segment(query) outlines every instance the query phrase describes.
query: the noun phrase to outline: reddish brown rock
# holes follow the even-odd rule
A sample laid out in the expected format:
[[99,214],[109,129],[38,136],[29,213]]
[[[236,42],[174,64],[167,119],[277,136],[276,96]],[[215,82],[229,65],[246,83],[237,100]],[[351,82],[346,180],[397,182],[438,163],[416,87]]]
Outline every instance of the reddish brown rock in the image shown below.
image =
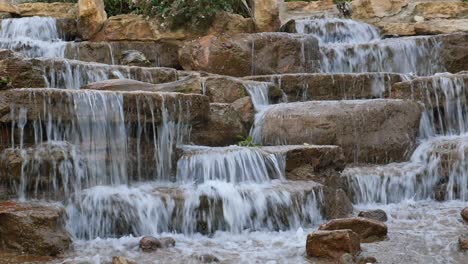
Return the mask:
[[349,218],[335,219],[321,225],[320,224],[319,230],[336,230],[349,229],[356,233],[360,237],[361,241],[367,243],[381,240],[386,237],[388,232],[387,227],[384,223],[377,221],[365,218],[359,217],[352,217],[354,218]]
[[69,234],[65,231],[63,219],[64,213],[63,209],[55,205],[51,205],[28,203],[21,203],[5,201],[0,203],[0,248],[4,250],[16,252],[20,254],[24,253],[42,256],[55,256],[67,250],[71,244],[71,240]]
[[459,246],[461,250],[468,250],[468,235],[464,234],[459,237]]
[[343,255],[347,253],[353,255],[357,255],[361,251],[360,244],[359,236],[351,230],[346,230],[324,231],[317,231],[312,233],[308,235],[306,245],[306,251],[308,256],[313,257],[325,257],[329,258],[338,259]]
[[461,217],[462,217],[464,221],[468,222],[468,207],[465,207],[461,212]]

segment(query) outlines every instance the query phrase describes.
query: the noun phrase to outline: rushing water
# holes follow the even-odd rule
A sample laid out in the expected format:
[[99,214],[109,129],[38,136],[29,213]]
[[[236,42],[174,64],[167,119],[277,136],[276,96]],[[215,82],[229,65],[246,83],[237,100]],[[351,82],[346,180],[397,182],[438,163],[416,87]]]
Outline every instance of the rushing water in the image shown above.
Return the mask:
[[0,48],[13,50],[19,52],[27,57],[64,57],[67,42],[63,41],[59,35],[56,23],[56,19],[48,17],[27,17],[23,18],[2,19],[0,33]]

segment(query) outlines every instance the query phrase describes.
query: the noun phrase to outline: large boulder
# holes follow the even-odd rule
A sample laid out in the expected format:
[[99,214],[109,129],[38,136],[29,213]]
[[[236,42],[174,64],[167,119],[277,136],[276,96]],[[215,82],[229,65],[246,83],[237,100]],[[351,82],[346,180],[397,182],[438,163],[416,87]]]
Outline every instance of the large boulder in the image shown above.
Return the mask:
[[418,131],[422,108],[418,103],[404,100],[389,100],[377,99],[375,100],[343,101],[314,101],[273,105],[265,111],[261,131],[263,144],[267,145],[286,144],[296,144],[337,145],[342,147],[347,162],[356,162],[385,163],[391,161],[402,161],[407,159],[415,146],[415,141]]
[[46,87],[47,85],[44,79],[42,70],[38,67],[35,67],[31,61],[25,59],[18,54],[8,50],[0,50],[0,78],[7,80],[12,88],[33,87]]
[[317,62],[319,58],[319,50],[317,40],[313,37],[295,34],[279,33],[259,33],[257,34],[238,34],[230,36],[217,36],[209,35],[190,42],[186,42],[179,52],[179,59],[182,67],[186,70],[204,71],[219,74],[234,76],[242,76],[262,74],[313,72],[317,70]]
[[333,231],[317,231],[312,233],[307,236],[306,247],[306,251],[308,256],[313,257],[322,257],[335,259],[339,259],[343,255],[347,253],[353,255],[357,255],[361,250],[359,236],[351,230],[337,230]]
[[252,0],[253,6],[253,13],[257,31],[262,32],[275,32],[279,29],[280,25],[279,12],[279,2],[276,0]]
[[441,55],[442,59],[447,71],[454,73],[467,70],[468,68],[468,33],[459,33],[455,34],[443,35],[440,38],[440,43],[442,44]]
[[388,230],[386,225],[382,222],[366,218],[358,217],[351,217],[353,218],[348,218],[334,219],[324,224],[320,225],[319,230],[338,230],[349,229],[356,233],[360,237],[360,241],[365,243],[377,241],[381,240],[386,238]]
[[102,27],[104,23],[107,19],[107,15],[104,9],[104,4],[103,0],[78,0],[78,27],[80,31],[80,34],[83,39],[87,40],[93,37]]
[[230,34],[247,33],[251,33],[255,32],[255,26],[254,21],[250,18],[245,18],[241,15],[223,11],[221,12],[217,12],[212,23],[210,27],[207,31],[207,34]]
[[353,212],[353,207],[352,203],[346,194],[342,189],[337,189],[334,187],[326,187],[323,189],[324,199],[324,203],[323,214],[326,219],[333,219],[350,217]]
[[16,252],[20,254],[24,253],[42,256],[54,256],[62,253],[68,249],[72,242],[68,233],[65,231],[63,219],[64,215],[64,209],[55,205],[50,205],[27,203],[21,203],[5,201],[0,203],[0,248],[4,250]]
[[48,3],[34,2],[36,3],[23,3],[18,5],[22,17],[29,17],[33,16],[48,17],[69,19],[73,19],[73,20],[77,19],[77,4],[71,3],[64,3],[60,2]]
[[397,14],[402,11],[403,7],[408,6],[408,0],[356,0],[352,2],[352,19],[360,19],[379,18],[392,16]]

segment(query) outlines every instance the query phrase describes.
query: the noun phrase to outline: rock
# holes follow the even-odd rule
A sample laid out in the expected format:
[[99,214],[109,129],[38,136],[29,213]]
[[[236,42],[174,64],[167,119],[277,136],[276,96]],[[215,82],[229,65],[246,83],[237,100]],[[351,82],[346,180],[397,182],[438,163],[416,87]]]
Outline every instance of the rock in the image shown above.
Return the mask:
[[355,263],[358,264],[364,264],[373,263],[377,263],[377,259],[376,258],[372,256],[368,256],[364,254],[361,253],[360,255],[354,257]]
[[419,35],[428,35],[443,34],[447,34],[459,32],[464,32],[468,31],[468,19],[433,19],[435,20],[426,21],[419,23],[415,24],[414,27],[415,33]]
[[355,264],[354,259],[352,255],[348,253],[346,253],[342,255],[339,260],[339,264]]
[[96,82],[90,83],[80,88],[82,89],[94,90],[117,91],[157,91],[157,85],[149,83],[128,79],[112,79]]
[[199,255],[196,255],[195,258],[199,260],[201,263],[205,263],[220,262],[220,260],[215,256],[211,254],[203,254]]
[[215,146],[226,146],[235,144],[239,141],[239,137],[246,137],[248,132],[248,131],[244,125],[238,112],[234,110],[230,104],[222,103],[210,103],[210,114],[208,123],[202,127],[194,127],[192,133],[191,138],[194,143],[198,145]]
[[468,222],[468,207],[464,207],[466,208],[462,209],[461,213],[460,213],[463,220],[467,222]]
[[41,256],[55,256],[64,252],[68,249],[72,242],[69,235],[65,230],[63,221],[64,213],[64,209],[56,205],[52,205],[29,203],[20,203],[12,201],[0,202],[0,248],[4,250],[16,252],[18,254],[24,253]]
[[393,22],[380,22],[375,24],[380,28],[381,28],[382,32],[385,36],[411,36],[416,35],[415,27],[415,23]]
[[20,55],[11,51],[0,50],[1,55],[0,56],[0,78],[7,80],[11,87],[21,88],[24,87],[46,87],[46,83],[43,76],[43,72],[38,67],[34,67],[33,63],[29,60],[25,59]]
[[370,219],[382,222],[386,222],[388,220],[386,212],[380,209],[375,209],[377,210],[363,211],[359,212],[358,217],[361,217]]
[[424,21],[425,19],[425,18],[421,16],[417,16],[417,15],[413,17],[414,22],[419,23]]
[[346,194],[342,189],[336,189],[332,187],[330,188],[324,188],[324,203],[325,203],[323,211],[324,211],[324,215],[326,219],[334,219],[350,217],[353,212],[353,206],[350,200]]
[[163,248],[174,247],[175,247],[176,241],[171,237],[163,237],[159,239],[160,242]]
[[461,250],[468,250],[468,235],[466,234],[459,236],[459,246]]
[[177,40],[186,39],[190,33],[181,29],[174,31],[168,30],[161,27],[161,22],[154,18],[148,18],[141,15],[127,14],[123,14],[121,15],[113,16],[105,21],[102,27],[96,35],[92,37],[92,41],[156,41],[165,39],[166,40]]
[[253,123],[255,114],[255,110],[251,99],[250,96],[246,96],[235,101],[231,104],[232,107],[239,115],[246,128],[251,127],[252,123]]
[[440,42],[444,48],[441,50],[442,54],[440,55],[448,72],[456,73],[468,69],[468,33],[460,33],[454,34],[444,35],[440,37]]
[[421,106],[415,102],[403,100],[387,100],[378,99],[374,100],[344,101],[314,101],[273,105],[266,110],[262,128],[262,141],[264,145],[289,144],[337,145],[342,147],[347,162],[385,163],[391,161],[403,161],[407,159],[415,146],[415,141],[418,131],[421,114]]
[[70,19],[74,20],[77,19],[77,4],[73,3],[56,2],[52,3],[47,3],[36,2],[32,3],[23,3],[18,5],[22,17],[30,17],[32,16],[49,17],[66,19]]
[[421,2],[417,3],[413,12],[414,14],[422,17],[426,19],[445,18],[443,19],[456,18],[468,18],[468,2],[440,2],[434,1],[436,2]]
[[[204,71],[217,74],[236,76],[302,72],[307,72],[314,71],[317,66],[315,61],[319,59],[318,48],[318,43],[316,39],[310,36],[284,33],[263,33],[259,34],[238,34],[230,36],[217,36],[209,35],[190,42],[186,42],[179,52],[179,60],[184,70]],[[305,54],[305,58],[301,58],[301,54]]]
[[328,14],[338,14],[337,8],[333,0],[322,0],[318,1],[289,1],[284,3],[284,7],[288,13],[295,13],[311,15],[316,14],[323,14],[324,12]]
[[408,5],[408,0],[356,0],[352,2],[352,19],[359,19],[380,18],[392,16],[397,14],[402,11],[402,9]]
[[145,236],[140,240],[139,245],[140,249],[145,252],[150,252],[155,251],[159,248],[162,248],[162,243],[157,238],[150,236]]
[[20,9],[15,5],[13,5],[11,0],[4,0],[0,1],[0,13],[6,13],[10,15],[17,16],[21,15],[20,14]]
[[253,7],[252,5],[256,28],[258,32],[275,32],[279,29],[280,25],[279,12],[279,5],[277,0],[252,0]]
[[128,50],[123,52],[122,51],[121,63],[125,65],[136,66],[142,66],[140,67],[150,66],[151,64],[143,52],[135,50]]
[[104,23],[107,19],[107,15],[104,9],[104,4],[103,0],[78,0],[78,26],[82,39],[87,40],[92,38],[96,33],[100,31]]
[[377,221],[365,218],[359,217],[354,217],[348,218],[335,219],[321,225],[320,224],[319,230],[336,230],[349,229],[356,233],[360,238],[360,242],[368,243],[381,240],[386,238],[387,234],[387,227],[384,223]]
[[348,253],[352,255],[357,255],[361,251],[360,244],[359,236],[351,230],[336,230],[332,231],[317,231],[312,233],[307,236],[306,249],[307,255],[310,257],[327,257],[335,259],[341,258],[344,254]]
[[124,257],[120,256],[114,256],[112,259],[112,264],[136,264],[136,262],[134,261],[132,261]]
[[393,84],[405,80],[401,74],[387,73],[358,73],[346,74],[298,73],[297,74],[265,75],[246,77],[244,78],[259,81],[272,81],[278,85],[287,96],[288,102],[302,101],[311,99],[316,100],[332,100],[355,99],[370,99],[382,97],[386,91],[390,90]]
[[251,33],[255,32],[255,24],[251,18],[245,18],[239,14],[235,14],[228,12],[220,11],[222,12],[217,12],[212,23],[212,24],[205,35],[215,34],[213,35],[220,34],[230,34],[247,33]]

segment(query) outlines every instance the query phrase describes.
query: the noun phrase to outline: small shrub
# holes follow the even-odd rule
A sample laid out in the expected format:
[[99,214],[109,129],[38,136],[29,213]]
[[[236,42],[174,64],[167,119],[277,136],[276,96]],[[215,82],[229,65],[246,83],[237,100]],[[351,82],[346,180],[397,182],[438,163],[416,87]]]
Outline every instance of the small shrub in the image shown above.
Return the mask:
[[239,136],[237,137],[241,140],[237,143],[238,146],[249,147],[259,147],[260,145],[253,143],[253,138],[250,136],[246,137],[248,138],[241,137],[243,136]]

